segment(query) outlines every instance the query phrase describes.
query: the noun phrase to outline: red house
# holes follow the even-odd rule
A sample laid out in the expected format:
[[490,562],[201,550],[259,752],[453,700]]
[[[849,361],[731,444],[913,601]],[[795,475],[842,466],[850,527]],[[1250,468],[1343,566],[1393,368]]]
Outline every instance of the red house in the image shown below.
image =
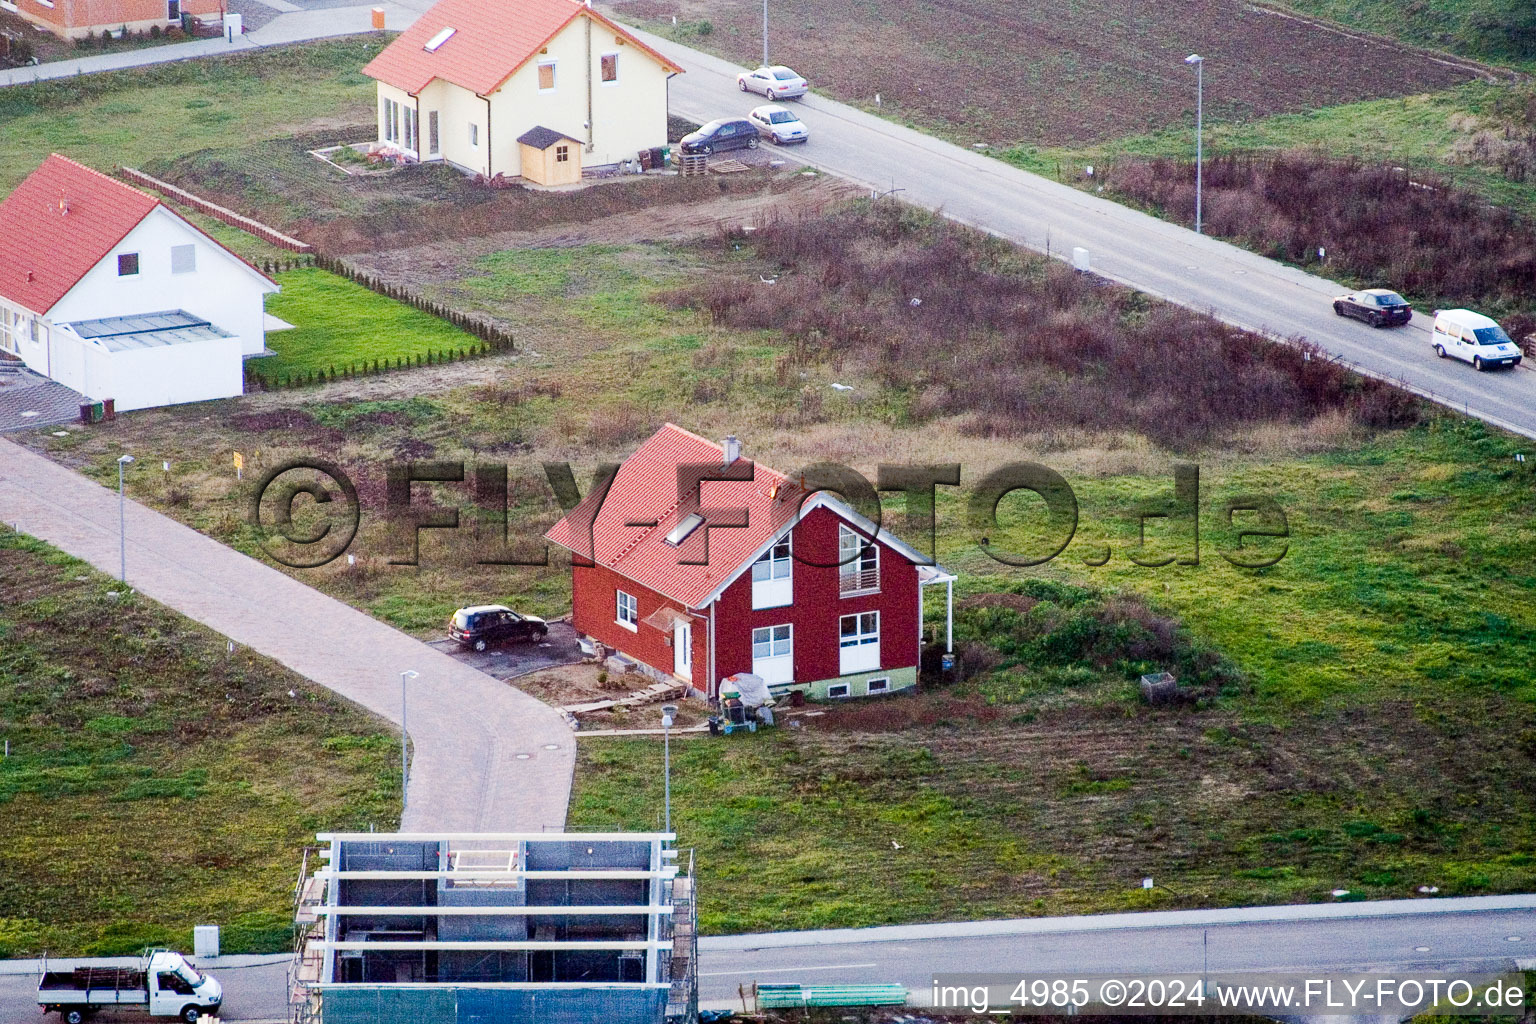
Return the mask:
[[856,697],[914,687],[917,681],[924,587],[943,583],[948,617],[955,577],[824,490],[810,494],[781,473],[741,458],[735,437],[720,445],[668,423],[623,463],[605,493],[597,487],[545,536],[573,553],[573,624],[579,632],[630,658],[656,678],[682,680],[703,696],[716,696],[722,678],[745,671],[762,677],[777,695],[796,688],[814,699]]

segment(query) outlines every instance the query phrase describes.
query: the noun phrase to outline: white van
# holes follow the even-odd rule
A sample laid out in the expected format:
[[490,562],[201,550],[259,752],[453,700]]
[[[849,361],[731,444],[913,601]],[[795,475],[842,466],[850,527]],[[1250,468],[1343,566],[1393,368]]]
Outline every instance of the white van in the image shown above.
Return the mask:
[[1432,344],[1437,355],[1441,358],[1452,356],[1471,363],[1478,370],[1491,367],[1518,365],[1522,360],[1521,350],[1492,318],[1465,309],[1439,310],[1435,317],[1432,334]]

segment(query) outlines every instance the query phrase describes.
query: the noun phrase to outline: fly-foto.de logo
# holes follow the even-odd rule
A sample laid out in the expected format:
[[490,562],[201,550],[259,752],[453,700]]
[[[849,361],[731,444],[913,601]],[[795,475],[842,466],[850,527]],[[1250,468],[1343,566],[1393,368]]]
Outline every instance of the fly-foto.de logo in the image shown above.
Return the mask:
[[[959,488],[962,535],[1000,565],[1025,568],[1053,562],[1079,541],[1069,558],[1095,568],[1121,558],[1143,568],[1201,565],[1202,543],[1210,540],[1221,560],[1243,569],[1263,569],[1279,563],[1289,551],[1290,525],[1281,505],[1267,494],[1244,494],[1203,501],[1199,466],[1178,465],[1163,491],[1110,512],[1097,535],[1114,530],[1116,539],[1088,540],[1076,491],[1061,473],[1035,462],[1012,462],[965,481],[960,464],[881,464],[873,481],[857,470],[835,463],[818,463],[786,476],[759,481],[753,461],[678,464],[675,491],[666,501],[621,502],[623,507],[666,507],[666,522],[690,522],[703,543],[678,547],[678,564],[707,565],[710,533],[749,527],[754,511],[745,497],[769,495],[766,513],[788,528],[817,494],[832,494],[866,523],[872,537],[891,527],[932,562],[936,548],[940,488]],[[391,528],[384,560],[390,565],[419,566],[425,531],[469,531],[468,561],[480,565],[549,566],[550,546],[514,530],[507,464],[415,460],[386,466],[382,506],[372,512]],[[340,465],[321,459],[296,459],[271,467],[253,486],[247,515],[269,557],[293,568],[318,568],[348,555],[358,538],[365,513],[358,486]],[[542,463],[543,498],[573,521],[585,541],[576,545],[574,558],[588,561],[597,549],[598,518],[614,501],[619,464],[599,464],[585,494],[568,462]],[[612,518],[624,531],[660,528],[664,518]],[[888,527],[881,495],[898,495],[902,511]],[[527,487],[520,487],[516,507],[526,515]]]

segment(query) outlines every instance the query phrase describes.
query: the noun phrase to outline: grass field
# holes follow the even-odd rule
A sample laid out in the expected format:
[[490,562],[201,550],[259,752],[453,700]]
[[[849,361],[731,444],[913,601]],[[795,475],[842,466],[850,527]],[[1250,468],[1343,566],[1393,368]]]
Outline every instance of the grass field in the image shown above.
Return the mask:
[[58,152],[104,171],[118,165],[136,166],[224,143],[234,134],[252,141],[285,135],[320,122],[347,125],[370,119],[376,87],[359,70],[385,43],[373,36],[266,49],[261,52],[64,79],[8,88],[0,93],[0,122],[5,124],[6,145],[0,151],[0,192],[8,192],[51,152]]
[[193,924],[220,923],[225,952],[271,952],[290,948],[291,893],[302,847],[318,829],[389,827],[398,816],[397,746],[372,717],[246,649],[227,653],[224,639],[135,594],[124,595],[119,584],[45,545],[0,527],[0,734],[9,741],[9,757],[0,761],[0,957],[132,953],[155,943],[189,949]]
[[[770,31],[772,59],[795,66],[820,92],[873,110],[878,93],[883,114],[966,144],[1062,144],[1110,139],[1183,122],[1193,116],[1194,81],[1182,59],[1193,50],[1207,57],[1207,114],[1212,119],[1241,120],[1368,99],[1449,88],[1473,76],[1382,41],[1360,40],[1233,0],[1151,5],[1119,0],[1057,0],[1011,5],[997,0],[904,0],[893,5],[788,0],[773,7]],[[751,66],[761,59],[761,8],[748,0],[624,0],[609,5],[621,18]]]
[[266,311],[294,325],[294,329],[267,334],[267,344],[277,354],[252,363],[251,368],[271,380],[306,373],[346,371],[352,364],[365,368],[398,360],[410,362],[430,354],[435,357],[479,348],[482,342],[444,320],[376,292],[340,276],[315,268],[302,268],[275,275],[283,291],[267,298]]
[[[173,473],[130,476],[128,493],[246,551],[257,546],[242,517],[247,494],[227,470],[230,448],[258,449],[247,469],[299,454],[332,457],[356,477],[365,504],[359,563],[301,577],[401,627],[431,635],[455,605],[494,599],[548,615],[567,607],[565,569],[473,566],[469,530],[449,538],[425,531],[420,567],[388,566],[381,464],[396,458],[464,458],[509,464],[513,534],[532,539],[558,514],[538,462],[571,458],[584,486],[594,461],[622,456],[665,418],[712,436],[738,433],[751,456],[784,468],[832,457],[871,473],[878,461],[963,462],[967,480],[1024,452],[1064,473],[1077,490],[1083,525],[1061,559],[1033,572],[1003,569],[976,548],[955,495],[940,499],[940,560],[961,572],[961,640],[996,655],[965,681],[916,696],[836,708],[799,729],[675,745],[674,798],[684,844],[700,848],[704,920],[712,931],[993,915],[1321,899],[1337,887],[1359,896],[1413,896],[1422,884],[1446,894],[1524,890],[1536,885],[1533,822],[1517,795],[1536,785],[1530,663],[1536,656],[1536,501],[1522,442],[1445,414],[1404,430],[1370,429],[1342,408],[1224,423],[1211,435],[1159,446],[1132,429],[1070,425],[992,431],[924,396],[920,362],[877,363],[866,350],[798,344],[780,328],[745,329],[655,299],[682,284],[752,282],[772,270],[788,288],[797,265],[765,259],[732,236],[691,245],[625,243],[464,256],[435,286],[535,331],[538,359],[494,359],[234,402],[136,413],[88,430],[23,435],[26,442],[105,481],[120,450],[173,461]],[[1040,600],[1031,580],[1091,589],[1090,603],[1136,592],[1151,611],[1115,613],[1152,631],[1176,629],[1193,652],[1211,651],[1229,666],[1197,705],[1152,711],[1137,703],[1133,678],[1147,658],[1082,653],[1041,661],[1042,637],[1079,635],[1078,597]],[[584,827],[653,827],[657,813],[654,743],[620,740],[584,746],[571,824]],[[1149,570],[1129,563],[1137,504],[1170,492],[1177,461],[1201,464],[1202,564]],[[1222,503],[1254,491],[1271,495],[1287,513],[1287,556],[1270,570],[1238,570],[1220,556],[1235,543]],[[933,221],[912,215],[860,250],[887,259],[894,278],[865,299],[876,310],[908,284],[905,260]],[[1006,340],[1035,322],[1063,323],[1065,291],[1040,301],[1051,316],[972,322]],[[1019,252],[998,272],[1049,279],[1041,260]],[[422,500],[468,508],[465,487],[422,487]],[[951,249],[929,246],[947,275],[970,273]],[[1084,564],[1108,544],[1116,556],[1100,569]],[[963,293],[1010,297],[1004,281]],[[1150,527],[1152,546],[1174,544],[1170,532]],[[1136,323],[1155,314],[1138,305],[1124,312]]]
[[1492,62],[1530,66],[1536,59],[1536,12],[1523,0],[1420,0],[1407,4],[1389,0],[1282,0],[1286,6],[1301,12],[1327,18],[1354,29],[1378,33]]

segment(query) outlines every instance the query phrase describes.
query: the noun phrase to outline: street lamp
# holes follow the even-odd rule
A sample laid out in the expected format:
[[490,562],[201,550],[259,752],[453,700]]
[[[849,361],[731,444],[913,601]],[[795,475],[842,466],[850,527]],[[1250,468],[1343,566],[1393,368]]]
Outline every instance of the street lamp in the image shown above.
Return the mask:
[[1197,71],[1197,180],[1195,226],[1196,233],[1202,233],[1203,167],[1203,66],[1204,58],[1197,54],[1192,54],[1185,58],[1185,63],[1194,66]]
[[418,678],[418,673],[412,669],[400,672],[402,701],[401,732],[402,782],[402,829],[404,825],[404,814],[407,806],[408,774],[407,735],[406,714],[407,709],[406,698],[406,685],[408,680]]
[[766,68],[769,64],[768,21],[768,0],[763,0],[763,27],[762,32],[763,52],[762,65]]
[[664,833],[670,833],[670,749],[669,744],[671,727],[678,709],[675,704],[667,704],[662,707],[662,723],[664,735]]
[[134,462],[134,458],[130,455],[124,454],[117,459],[119,471],[120,545],[120,581],[126,582],[126,555],[125,522],[124,472],[125,466]]

